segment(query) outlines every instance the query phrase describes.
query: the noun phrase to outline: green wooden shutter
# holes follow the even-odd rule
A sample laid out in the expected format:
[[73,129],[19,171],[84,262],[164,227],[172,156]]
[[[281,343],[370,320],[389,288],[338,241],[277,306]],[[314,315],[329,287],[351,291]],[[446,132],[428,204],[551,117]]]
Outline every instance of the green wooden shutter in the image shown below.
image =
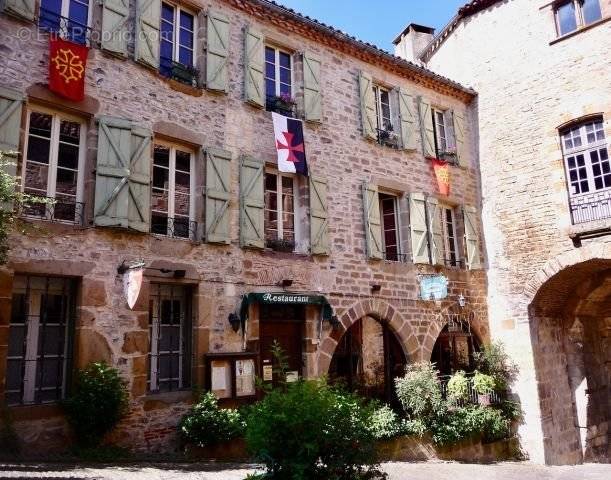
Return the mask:
[[480,243],[478,230],[477,211],[473,206],[463,206],[463,216],[465,236],[466,256],[467,266],[469,270],[477,269],[481,269],[482,265],[480,251]]
[[453,111],[452,113],[453,125],[453,129],[455,137],[456,145],[456,155],[457,153],[456,161],[458,165],[465,165],[466,161],[465,150],[465,139],[464,118],[459,114]]
[[161,0],[136,0],[136,25],[135,60],[147,66],[157,69],[159,68],[160,38],[160,26],[161,4]]
[[304,100],[305,120],[312,122],[322,122],[322,105],[321,82],[321,63],[320,59],[309,52],[305,52],[303,56],[304,82]]
[[263,37],[262,33],[248,26],[245,32],[245,101],[255,106],[263,108],[265,104],[264,62],[264,52]]
[[326,179],[319,177],[310,176],[310,227],[311,253],[315,255],[329,255],[330,251],[330,247],[328,227],[328,207],[327,194],[328,184]]
[[[21,123],[24,97],[20,92],[10,89],[0,87],[0,149],[3,153],[12,152],[18,152],[19,147]],[[16,164],[17,158],[12,156],[8,157],[5,156],[5,161],[9,162],[3,166],[3,171],[14,178],[16,177]],[[13,211],[13,206],[12,202],[4,202],[0,204],[0,211]]]
[[31,21],[35,21],[36,11],[36,0],[4,0],[3,12],[24,19]]
[[431,106],[428,102],[421,97],[418,97],[418,107],[421,136],[423,151],[423,155],[427,158],[434,158],[437,156],[435,144],[434,129]]
[[264,163],[249,157],[243,157],[240,169],[240,242],[242,247],[249,248],[256,248],[261,249],[265,247],[264,219]]
[[216,91],[227,92],[228,86],[228,61],[230,33],[230,23],[228,17],[217,11],[210,10],[207,15],[207,44],[206,67],[206,89]]
[[362,133],[365,138],[373,140],[377,140],[377,126],[375,100],[373,89],[372,77],[368,73],[360,71],[359,74],[359,89],[362,125]]
[[151,157],[151,134],[149,130],[133,126],[128,120],[108,117],[101,117],[99,121],[94,214],[94,223],[99,226],[112,226],[128,228],[143,232],[150,231],[150,179]]
[[151,131],[140,127],[133,127],[131,133],[130,174],[128,179],[129,183],[128,226],[131,229],[142,232],[149,232],[151,212],[150,204],[151,198],[151,166],[152,162],[151,139]]
[[232,157],[229,151],[213,148],[206,149],[206,179],[205,202],[205,240],[209,243],[217,243],[230,244],[230,212],[229,207],[231,196],[230,184],[231,180],[231,163]]
[[437,199],[433,197],[428,197],[426,204],[429,230],[429,241],[432,264],[443,265],[444,263],[444,246],[442,218],[439,204]]
[[384,259],[382,239],[382,231],[380,210],[378,190],[376,185],[365,182],[362,189],[363,197],[364,217],[366,240],[367,257],[370,259]]
[[410,231],[412,255],[412,261],[416,264],[426,264],[430,263],[429,248],[428,223],[426,213],[426,199],[422,193],[412,193],[409,195],[410,227]]
[[416,139],[417,127],[417,116],[413,98],[404,88],[398,88],[397,91],[399,106],[400,134],[401,140],[401,147],[406,150],[410,150],[415,149],[417,145]]
[[128,34],[127,23],[129,12],[129,0],[103,0],[102,9],[102,32],[101,45],[102,49],[111,53],[122,56],[127,56],[127,40]]

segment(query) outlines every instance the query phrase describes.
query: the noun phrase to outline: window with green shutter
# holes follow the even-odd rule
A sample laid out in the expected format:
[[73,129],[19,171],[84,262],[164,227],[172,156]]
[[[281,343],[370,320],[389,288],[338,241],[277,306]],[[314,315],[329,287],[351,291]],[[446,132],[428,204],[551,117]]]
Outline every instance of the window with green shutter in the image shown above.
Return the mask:
[[426,199],[423,193],[410,193],[409,198],[410,226],[410,231],[412,255],[412,261],[416,264],[430,264],[429,243],[429,223],[427,217],[427,212]]
[[304,83],[304,102],[305,120],[312,122],[322,122],[322,104],[321,81],[321,62],[318,57],[309,52],[304,52],[303,57]]
[[264,163],[250,157],[244,156],[241,161],[240,170],[240,242],[242,247],[262,249],[265,247],[264,216]]
[[405,150],[412,150],[417,148],[417,142],[416,138],[417,132],[417,115],[413,97],[403,88],[398,88],[397,92],[399,107],[400,140],[401,148]]
[[264,68],[264,53],[263,34],[259,31],[249,26],[245,32],[245,58],[244,62],[245,66],[245,101],[254,106],[264,108],[266,100],[265,95]]
[[3,12],[29,21],[34,21],[36,17],[36,0],[4,0],[3,7]]
[[207,41],[206,64],[206,89],[216,91],[227,92],[228,84],[228,66],[230,23],[228,17],[214,10],[210,10],[207,15]]
[[433,197],[428,197],[426,201],[429,237],[429,241],[431,257],[431,264],[444,265],[444,240],[441,217],[441,208],[437,199]]
[[103,50],[123,57],[127,55],[127,48],[128,28],[127,23],[129,12],[129,0],[103,0],[102,5],[102,31],[101,46]]
[[[23,94],[17,91],[0,87],[0,151],[5,152],[16,152],[19,150],[20,132],[24,98]],[[17,157],[7,159],[9,163],[2,167],[6,173],[14,177],[16,174],[16,165]],[[0,210],[9,211],[13,209],[12,203],[1,203]]]
[[328,221],[329,217],[327,195],[328,184],[326,179],[321,177],[310,176],[310,185],[309,189],[310,201],[310,231],[311,253],[315,255],[329,255],[330,251],[329,228]]
[[362,127],[362,133],[365,138],[372,140],[377,140],[377,121],[375,97],[373,87],[372,78],[370,74],[361,71],[359,74],[359,91],[361,115]]
[[160,32],[161,10],[161,0],[136,0],[135,60],[147,66],[158,69],[160,64]]
[[377,185],[372,184],[365,182],[362,188],[366,242],[367,257],[370,259],[383,259],[384,257],[382,238],[382,226],[381,222],[379,198]]
[[471,270],[483,268],[480,251],[480,240],[478,224],[477,211],[474,206],[464,206],[463,210],[464,232],[467,268]]
[[435,137],[435,130],[433,122],[432,112],[430,103],[422,97],[418,97],[418,108],[419,122],[423,152],[424,158],[437,158],[437,153]]
[[206,178],[205,201],[205,240],[209,243],[218,243],[229,244],[231,240],[230,235],[230,207],[231,191],[230,187],[231,177],[231,153],[225,150],[210,148],[206,150]]
[[451,114],[453,125],[453,131],[455,139],[456,153],[456,164],[465,166],[466,162],[465,139],[465,126],[464,117],[455,111],[452,111]]

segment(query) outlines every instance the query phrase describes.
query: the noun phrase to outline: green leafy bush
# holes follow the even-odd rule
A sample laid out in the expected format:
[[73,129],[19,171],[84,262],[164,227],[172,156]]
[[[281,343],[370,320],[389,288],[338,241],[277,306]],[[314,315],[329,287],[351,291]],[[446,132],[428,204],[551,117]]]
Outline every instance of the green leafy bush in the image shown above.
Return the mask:
[[191,411],[182,418],[179,424],[179,431],[183,441],[202,447],[217,444],[236,438],[243,436],[245,429],[245,424],[239,412],[233,409],[221,409],[218,405],[218,401],[216,397],[213,393],[209,392],[202,395],[197,403],[192,407]]
[[421,437],[427,432],[428,428],[426,424],[422,420],[418,419],[409,420],[404,418],[402,421],[402,430],[404,435],[409,436],[416,436]]
[[403,434],[405,429],[402,419],[397,414],[394,410],[387,405],[382,405],[373,410],[370,420],[370,429],[375,439],[380,440],[392,439]]
[[496,384],[495,389],[500,391],[508,389],[515,381],[519,372],[518,366],[513,361],[506,352],[503,343],[499,342],[485,346],[481,351],[474,354],[474,358],[477,370],[493,377]]
[[101,441],[104,435],[116,425],[125,413],[128,405],[128,393],[125,383],[121,378],[117,369],[110,367],[104,362],[91,363],[82,370],[78,371],[74,388],[74,393],[62,404],[68,420],[74,431],[77,442],[80,446],[87,447],[97,446]]
[[428,362],[407,365],[405,376],[395,379],[396,390],[397,395],[406,413],[410,419],[419,419],[425,422],[437,415],[439,411],[443,411],[445,402],[442,397],[442,393],[437,371],[435,369],[432,363]]
[[473,377],[473,385],[474,389],[478,394],[483,395],[489,394],[495,391],[496,384],[495,380],[492,376],[476,371]]
[[340,391],[328,385],[324,379],[307,381],[303,380],[269,391],[263,399],[248,409],[246,439],[249,449],[266,466],[266,473],[261,477],[277,480],[347,480],[384,478],[375,465],[374,437],[370,423],[373,409],[357,396]]
[[456,372],[449,380],[447,386],[447,398],[450,403],[459,403],[469,399],[469,381],[465,375],[465,372],[461,370]]
[[510,424],[509,420],[505,418],[500,410],[491,407],[473,406],[459,408],[445,415],[441,415],[434,419],[431,424],[431,430],[433,441],[438,444],[445,445],[456,443],[463,440],[481,435],[484,441],[493,441],[508,437],[510,432],[509,428]]

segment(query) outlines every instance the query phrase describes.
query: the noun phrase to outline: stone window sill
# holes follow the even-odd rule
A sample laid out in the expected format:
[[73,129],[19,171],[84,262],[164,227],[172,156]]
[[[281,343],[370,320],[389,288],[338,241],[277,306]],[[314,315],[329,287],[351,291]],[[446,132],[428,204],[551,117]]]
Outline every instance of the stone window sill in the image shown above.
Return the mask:
[[611,16],[604,18],[595,22],[579,28],[573,31],[559,37],[551,41],[550,41],[549,45],[553,45],[562,41],[573,37],[574,36],[591,29],[603,24],[610,20],[611,20]]

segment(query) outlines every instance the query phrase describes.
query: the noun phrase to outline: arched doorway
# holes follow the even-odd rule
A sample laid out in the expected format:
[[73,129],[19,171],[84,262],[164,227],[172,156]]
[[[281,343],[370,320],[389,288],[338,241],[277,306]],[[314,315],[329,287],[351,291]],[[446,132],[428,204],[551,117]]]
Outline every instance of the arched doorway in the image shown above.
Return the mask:
[[449,376],[460,370],[470,373],[475,370],[474,354],[480,351],[481,343],[475,334],[471,330],[470,323],[466,322],[462,323],[450,323],[443,328],[438,337],[433,348],[431,359],[442,376]]
[[348,328],[340,339],[333,355],[329,369],[329,377],[332,382],[343,384],[349,389],[370,398],[376,398],[386,402],[392,403],[396,402],[394,390],[394,378],[403,375],[406,362],[405,355],[397,337],[387,324],[371,316],[364,316],[356,321]]

